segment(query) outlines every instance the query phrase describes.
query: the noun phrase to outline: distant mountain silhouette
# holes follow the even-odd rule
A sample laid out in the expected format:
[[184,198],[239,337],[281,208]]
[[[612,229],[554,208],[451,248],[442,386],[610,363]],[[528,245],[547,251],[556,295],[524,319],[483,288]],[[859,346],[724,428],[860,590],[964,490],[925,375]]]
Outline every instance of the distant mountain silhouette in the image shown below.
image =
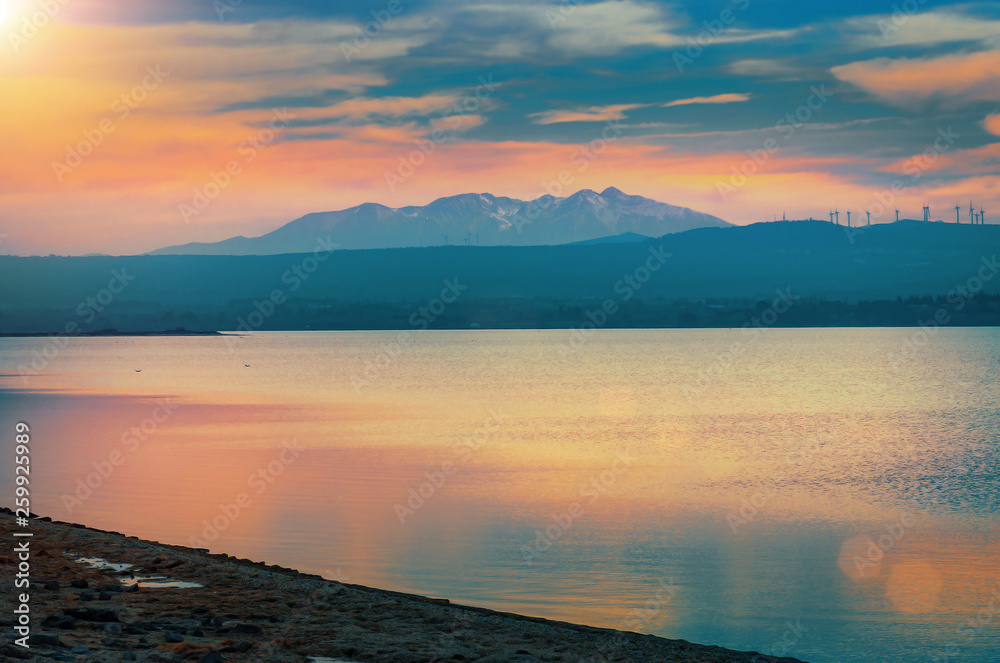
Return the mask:
[[628,195],[611,186],[599,194],[587,188],[563,199],[546,195],[530,202],[487,194],[465,194],[438,199],[424,207],[410,206],[396,209],[373,203],[367,203],[341,211],[308,214],[260,237],[248,238],[240,236],[214,243],[191,243],[151,251],[152,255],[270,255],[313,251],[320,239],[334,243],[340,249],[371,249],[439,246],[444,245],[519,246],[567,244],[629,233],[653,237],[707,227],[727,227],[732,225],[711,215],[637,196]]

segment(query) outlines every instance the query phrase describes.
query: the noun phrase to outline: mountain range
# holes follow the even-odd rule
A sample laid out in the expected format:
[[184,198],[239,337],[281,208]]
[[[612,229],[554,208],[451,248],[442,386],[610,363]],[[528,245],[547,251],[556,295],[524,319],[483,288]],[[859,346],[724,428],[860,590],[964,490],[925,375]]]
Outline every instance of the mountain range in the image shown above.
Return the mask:
[[705,227],[727,227],[732,225],[715,216],[625,193],[612,186],[600,193],[587,189],[566,197],[543,196],[531,201],[473,193],[441,198],[427,205],[392,208],[372,202],[340,211],[308,214],[262,236],[250,238],[240,236],[213,243],[192,243],[164,248],[149,252],[154,255],[271,255],[314,251],[320,238],[342,249],[374,249],[439,246],[447,244],[467,244],[493,246],[555,245],[589,241],[616,235],[656,237]]

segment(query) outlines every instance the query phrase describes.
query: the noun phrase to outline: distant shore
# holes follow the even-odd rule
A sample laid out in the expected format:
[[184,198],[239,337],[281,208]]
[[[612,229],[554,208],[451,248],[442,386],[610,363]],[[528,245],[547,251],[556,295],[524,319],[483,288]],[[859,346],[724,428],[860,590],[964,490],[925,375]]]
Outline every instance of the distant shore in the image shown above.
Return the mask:
[[[13,532],[33,532],[29,540],[31,588],[30,592],[31,650],[13,644],[16,635],[9,626],[0,646],[0,656],[25,661],[38,654],[54,660],[135,661],[311,661],[429,663],[451,661],[480,661],[492,663],[580,662],[597,663],[672,661],[679,663],[802,663],[793,658],[777,658],[627,632],[615,631],[453,604],[448,601],[336,582],[286,568],[185,547],[162,544],[73,524],[32,519],[27,527],[17,527],[10,509],[0,509],[0,532],[9,541]],[[20,598],[11,587],[0,594],[0,607],[9,622]],[[129,568],[93,568],[93,557]],[[16,562],[13,556],[0,556],[0,565],[14,573]],[[185,588],[154,586],[165,581],[199,585]]]
[[194,331],[183,329],[160,331],[120,331],[116,329],[104,329],[100,330],[79,332],[71,334],[55,332],[40,332],[0,333],[0,337],[34,337],[57,336],[104,337],[127,336],[212,336],[221,335],[220,331]]
[[[48,321],[43,319],[15,325],[0,318],[0,336],[195,336],[253,332],[334,331],[509,330],[563,330],[589,334],[596,329],[745,329],[749,335],[766,328],[905,328],[927,326],[968,327],[1000,327],[1000,295],[980,293],[973,297],[912,297],[851,303],[812,297],[800,297],[787,289],[762,300],[679,300],[657,299],[618,301],[611,297],[568,300],[551,298],[468,298],[446,306],[395,302],[345,302],[307,301],[269,309],[271,316],[256,315],[254,301],[229,303],[226,310],[217,310],[211,323],[192,321],[183,326],[160,327],[148,321],[137,321],[126,314],[103,323],[102,329],[78,328],[69,311]],[[213,316],[201,313],[202,321]]]

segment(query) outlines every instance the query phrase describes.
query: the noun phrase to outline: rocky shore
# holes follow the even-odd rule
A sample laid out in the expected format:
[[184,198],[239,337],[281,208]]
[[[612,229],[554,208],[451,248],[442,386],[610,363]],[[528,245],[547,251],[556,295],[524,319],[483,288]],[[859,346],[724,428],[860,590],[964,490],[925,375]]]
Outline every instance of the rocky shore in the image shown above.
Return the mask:
[[[281,567],[182,547],[161,544],[72,524],[33,519],[28,527],[18,527],[7,509],[0,513],[0,533],[8,544],[0,554],[0,571],[5,589],[0,594],[0,615],[4,636],[0,640],[0,661],[137,661],[217,663],[221,661],[442,663],[446,662],[521,663],[551,662],[632,663],[669,661],[683,663],[795,663],[796,659],[771,657],[643,635],[596,628],[452,604],[442,600],[340,583]],[[20,594],[30,594],[30,650],[15,644]],[[11,579],[17,577],[20,562],[13,546],[29,540],[30,589],[16,589]],[[32,532],[32,537],[14,538],[13,532]]]

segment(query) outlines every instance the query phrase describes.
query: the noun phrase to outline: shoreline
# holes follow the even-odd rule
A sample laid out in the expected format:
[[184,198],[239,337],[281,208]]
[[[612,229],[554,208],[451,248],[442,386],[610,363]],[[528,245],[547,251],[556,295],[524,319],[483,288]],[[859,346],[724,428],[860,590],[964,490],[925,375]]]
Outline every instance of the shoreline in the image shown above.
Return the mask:
[[[13,530],[29,531],[31,590],[16,590],[11,586],[0,597],[6,636],[0,642],[0,655],[15,660],[29,660],[104,661],[290,661],[434,663],[449,661],[481,661],[488,663],[582,662],[597,663],[672,661],[680,663],[803,663],[797,659],[773,657],[674,640],[451,603],[447,600],[334,581],[288,568],[187,547],[142,540],[136,537],[43,518],[33,518],[28,529],[16,527],[12,512],[0,508],[0,532],[11,542]],[[31,650],[15,646],[12,616],[21,591],[30,592]],[[113,564],[130,564],[130,568],[94,568],[78,561],[82,558],[99,558]],[[14,574],[17,562],[6,552],[0,556],[0,566]],[[162,585],[170,580],[199,585],[181,588]]]
[[[440,332],[525,331],[580,332],[582,328],[578,326],[480,326],[430,327],[424,331],[411,327],[397,326],[393,327],[356,327],[256,329],[246,330],[241,329],[161,331],[129,331],[107,330],[71,333],[57,331],[11,332],[0,332],[0,338],[67,338],[80,337],[97,338],[120,337],[219,337],[223,336],[244,337],[254,333],[280,334],[285,333],[354,333],[358,332],[387,333],[398,332],[411,334],[426,331]],[[628,326],[608,323],[595,331],[712,331],[729,330],[758,332],[759,329],[778,330],[877,330],[922,329],[927,326],[916,323],[884,324],[806,324],[796,325],[778,324],[763,327],[712,325],[690,327],[673,325]],[[944,329],[1000,329],[1000,320],[994,323],[951,323],[944,325]],[[588,335],[594,331],[587,329]]]
[[204,331],[182,329],[162,331],[121,331],[114,329],[103,329],[105,330],[83,331],[74,333],[60,332],[0,332],[0,338],[69,337],[126,337],[135,336],[158,337],[191,336],[220,336],[224,332],[208,330]]

